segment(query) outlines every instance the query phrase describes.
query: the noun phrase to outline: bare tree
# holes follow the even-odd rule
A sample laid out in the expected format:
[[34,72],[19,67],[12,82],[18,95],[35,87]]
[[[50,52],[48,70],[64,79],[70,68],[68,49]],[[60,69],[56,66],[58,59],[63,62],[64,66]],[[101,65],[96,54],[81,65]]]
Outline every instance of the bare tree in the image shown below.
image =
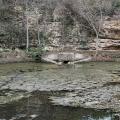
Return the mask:
[[[97,53],[99,49],[99,36],[101,29],[103,21],[102,8],[101,2],[102,3],[100,0],[96,1],[98,2],[94,5],[96,6],[91,7],[89,1],[90,0],[82,0],[83,7],[83,11],[82,12],[84,13],[81,13],[82,15],[87,21],[94,31],[96,35],[96,40],[95,38],[96,42],[96,56],[97,54]],[[98,10],[95,10],[95,8],[98,8]],[[98,15],[99,17],[100,15],[100,20],[97,19],[99,19]],[[97,22],[98,21],[100,22]]]
[[27,51],[29,48],[29,42],[30,44],[29,35],[29,29],[32,29],[32,26],[34,30],[38,32],[37,33],[38,44],[40,47],[40,42],[41,44],[40,40],[39,25],[39,18],[40,16],[39,11],[37,7],[37,5],[34,1],[30,4],[32,5],[29,5],[29,0],[26,0],[26,34],[27,38],[26,47]]
[[38,47],[40,47],[41,42],[40,37],[40,33],[39,26],[40,28],[39,23],[39,19],[41,16],[41,14],[39,14],[39,11],[37,7],[34,7],[35,14],[36,20],[37,32],[38,43]]
[[26,49],[28,52],[29,44],[29,17],[28,13],[29,15],[28,8],[28,0],[26,0],[26,35],[27,39],[26,44]]
[[98,50],[99,50],[99,34],[100,34],[103,21],[103,16],[102,5],[102,1],[105,1],[103,0],[75,0],[77,1],[70,0],[69,2],[66,0],[64,0],[65,4],[67,3],[68,4],[71,6],[73,11],[75,12],[84,19],[87,23],[88,26],[85,27],[87,28],[89,25],[89,29],[90,27],[94,32],[96,36],[96,55]]

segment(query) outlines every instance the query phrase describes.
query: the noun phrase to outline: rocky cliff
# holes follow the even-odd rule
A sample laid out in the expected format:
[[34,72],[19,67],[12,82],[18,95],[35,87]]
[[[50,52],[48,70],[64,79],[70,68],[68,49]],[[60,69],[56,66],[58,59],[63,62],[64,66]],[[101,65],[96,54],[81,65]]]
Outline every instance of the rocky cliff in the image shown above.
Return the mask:
[[[71,43],[74,36],[75,39],[77,39],[77,27],[76,26],[77,24],[73,17],[72,18],[70,11],[61,3],[57,1],[59,0],[50,0],[50,2],[47,0],[35,0],[34,2],[30,0],[29,0],[27,4],[28,8],[27,9],[26,7],[26,3],[24,0],[22,1],[10,0],[12,1],[6,0],[2,0],[1,4],[2,8],[0,8],[0,42],[1,46],[9,47],[14,46],[24,46],[26,43],[26,29],[27,25],[26,17],[28,17],[29,21],[28,20],[29,28],[29,33],[30,45],[36,46],[38,43],[38,38],[37,33],[39,29],[39,35],[40,39],[43,44],[49,44],[53,46],[58,46],[64,42],[62,41],[66,41],[70,40]],[[37,9],[37,14],[35,10],[35,9]],[[37,25],[37,21],[38,19],[38,23]],[[79,40],[76,40],[76,41],[77,42]]]
[[[113,17],[108,19],[110,20],[104,20],[102,28],[103,33],[104,34],[100,36],[99,41],[99,49],[102,50],[120,50],[120,16],[117,17],[119,18],[115,18]],[[90,44],[91,48],[94,48],[95,44],[96,43],[92,43]],[[95,39],[94,41],[96,41]]]
[[[67,0],[59,1],[61,0],[27,0],[29,1],[23,0],[1,0],[0,3],[0,46],[3,47],[17,47],[24,48],[26,44],[26,27],[28,27],[29,27],[29,34],[30,46],[38,46],[39,43],[46,47],[47,49],[49,48],[53,50],[53,48],[61,48],[64,46],[71,46],[70,49],[95,49],[95,35],[94,30],[92,30],[90,25],[89,25],[87,20],[77,12],[76,11],[73,6],[77,6],[75,7],[78,8],[80,7],[75,4],[79,1],[75,0],[73,5],[72,7],[70,3],[69,5]],[[109,12],[108,11],[104,13],[102,28],[101,33],[99,37],[99,48],[100,50],[107,49],[120,49],[120,21],[119,6],[117,3],[117,9],[112,12],[112,14],[105,14]],[[99,14],[97,18],[97,24],[99,21]],[[28,26],[27,25],[27,17],[28,19]]]

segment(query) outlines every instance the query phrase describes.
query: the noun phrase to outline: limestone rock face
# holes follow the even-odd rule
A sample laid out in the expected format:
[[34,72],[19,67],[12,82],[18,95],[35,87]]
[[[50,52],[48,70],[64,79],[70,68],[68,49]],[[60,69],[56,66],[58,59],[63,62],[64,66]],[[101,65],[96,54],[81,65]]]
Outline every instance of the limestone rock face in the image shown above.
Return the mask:
[[85,54],[82,54],[74,52],[57,52],[55,53],[49,53],[45,54],[42,56],[42,60],[44,60],[44,61],[53,63],[58,64],[66,63],[67,64],[72,64],[86,61],[90,61],[91,59],[91,57]]
[[98,40],[96,39],[95,38],[93,42],[89,44],[89,46],[91,49],[95,49],[96,44],[95,41],[98,41],[98,44],[99,50],[120,50],[120,18],[114,19],[116,18],[109,18],[109,19],[104,21],[103,23],[102,30],[102,35],[98,37],[100,38]]
[[47,29],[46,32],[46,36],[48,36],[48,40],[51,45],[54,46],[59,46],[60,44],[60,42],[62,38],[62,33],[61,35],[62,27],[61,22],[51,22],[47,27],[46,25]]
[[[73,48],[72,49],[72,50],[77,48],[80,49],[95,49],[94,31],[92,31],[90,25],[89,27],[87,21],[70,7],[65,4],[66,0],[60,1],[62,0],[29,0],[27,8],[26,5],[26,0],[1,0],[0,3],[0,47],[7,47],[12,48],[22,46],[26,46],[26,37],[27,19],[25,18],[28,18],[29,36],[29,45],[30,47],[34,47],[38,46],[38,43],[41,43],[44,48],[49,47],[46,49],[52,48],[52,47],[57,49],[57,50],[62,46],[68,46],[69,49]],[[120,33],[120,17],[116,17],[116,19],[112,19],[112,18],[103,21],[102,32],[104,33],[101,37],[100,35],[99,44],[99,48],[102,49],[107,49],[113,47],[119,47]],[[91,40],[89,43],[89,39]],[[39,35],[39,40],[38,38]]]
[[26,37],[27,19],[28,17],[29,37],[29,45],[32,46],[37,46],[38,42],[38,30],[39,32],[39,37],[41,41],[41,45],[42,44],[49,46],[59,47],[65,45],[71,45],[75,44],[79,45],[80,43],[80,27],[79,22],[71,12],[71,10],[64,5],[61,0],[41,0],[29,1],[27,11],[26,10],[26,2],[22,0],[20,1],[10,0],[12,1],[8,1],[0,3],[4,5],[1,5],[6,7],[0,8],[0,46],[10,47],[13,46],[13,47],[24,46],[26,45]]
[[[108,39],[98,39],[99,41],[99,50],[119,50],[120,48],[120,40]],[[90,47],[95,49],[95,47],[96,43],[92,43],[91,42]],[[95,41],[96,41],[96,40],[95,39]]]
[[116,20],[104,21],[103,26],[103,28],[102,28],[104,32],[106,38],[111,39],[116,39],[120,40],[120,19],[118,19]]

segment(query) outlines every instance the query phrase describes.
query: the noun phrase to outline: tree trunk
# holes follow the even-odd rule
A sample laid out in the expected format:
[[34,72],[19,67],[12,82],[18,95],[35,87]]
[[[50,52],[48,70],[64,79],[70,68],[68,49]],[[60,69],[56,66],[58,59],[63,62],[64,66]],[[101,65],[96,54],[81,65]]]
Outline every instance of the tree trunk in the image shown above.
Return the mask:
[[38,22],[39,19],[37,17],[37,21],[38,33],[38,47],[40,47],[41,43],[40,38],[39,25],[39,20]]
[[29,32],[28,19],[28,15],[27,17],[27,38],[26,49],[28,52],[29,44]]
[[96,34],[96,49],[95,58],[97,56],[99,49],[99,36],[100,35]]

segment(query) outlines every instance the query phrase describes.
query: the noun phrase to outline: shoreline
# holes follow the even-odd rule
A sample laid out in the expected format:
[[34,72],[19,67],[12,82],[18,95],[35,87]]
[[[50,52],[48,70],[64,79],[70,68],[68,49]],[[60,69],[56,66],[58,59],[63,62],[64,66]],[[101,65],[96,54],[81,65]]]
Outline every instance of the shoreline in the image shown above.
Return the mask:
[[[30,57],[28,52],[27,54],[26,52],[22,50],[18,50],[18,49],[13,51],[7,52],[0,52],[0,64],[15,63],[20,63],[24,62],[22,63],[29,62],[40,62],[44,63],[45,62],[46,64],[46,61],[39,61],[39,58],[38,59],[38,60],[37,60],[31,56]],[[77,52],[84,55],[84,54],[90,56],[91,58],[92,59],[84,62],[120,62],[120,51],[118,50],[114,50],[98,51],[98,53],[96,57],[95,54],[96,51],[94,50],[88,51],[90,50],[82,50],[78,51],[72,51],[74,52],[78,53]],[[49,55],[51,53],[55,54],[60,52],[56,51],[52,51],[50,52],[51,51],[44,53]],[[47,63],[49,63],[48,61]]]

